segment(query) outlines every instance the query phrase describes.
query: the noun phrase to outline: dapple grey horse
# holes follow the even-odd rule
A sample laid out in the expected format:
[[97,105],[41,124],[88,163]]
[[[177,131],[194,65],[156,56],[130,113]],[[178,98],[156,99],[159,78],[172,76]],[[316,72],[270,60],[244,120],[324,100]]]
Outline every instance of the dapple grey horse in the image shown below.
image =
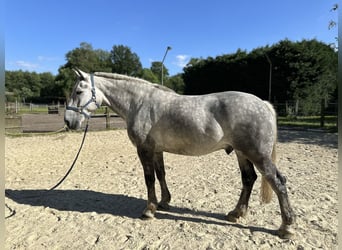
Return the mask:
[[[257,178],[254,166],[262,175],[261,195],[264,202],[270,202],[272,189],[278,197],[281,211],[282,223],[278,231],[279,236],[285,238],[291,237],[293,233],[291,226],[296,220],[288,198],[286,186],[286,179],[278,170],[275,165],[275,148],[277,137],[276,115],[272,105],[251,94],[239,92],[226,92],[195,96],[180,95],[164,87],[153,84],[144,80],[123,75],[107,73],[99,73],[89,74],[76,69],[78,79],[73,89],[65,114],[65,124],[72,129],[79,129],[83,121],[102,104],[107,105],[126,121],[129,139],[136,146],[138,155],[143,166],[145,181],[147,188],[147,206],[143,212],[143,218],[153,218],[157,208],[168,209],[171,196],[166,183],[163,156],[163,152],[194,156],[206,154],[222,149],[229,153],[235,150],[241,172],[243,186],[238,203],[233,211],[229,212],[227,219],[232,222],[236,222],[239,217],[246,215],[249,200],[253,185]],[[161,188],[161,202],[157,202],[155,190],[155,174],[159,180]]]

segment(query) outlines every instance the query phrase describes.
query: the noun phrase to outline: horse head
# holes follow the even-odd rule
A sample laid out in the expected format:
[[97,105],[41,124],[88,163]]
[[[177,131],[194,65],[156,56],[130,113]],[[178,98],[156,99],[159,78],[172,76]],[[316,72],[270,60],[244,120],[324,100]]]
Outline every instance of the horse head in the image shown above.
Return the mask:
[[93,76],[78,69],[72,69],[76,74],[78,78],[74,87],[71,94],[70,99],[67,106],[65,111],[64,120],[68,128],[73,129],[80,129],[82,123],[85,119],[90,117],[91,113],[99,107],[101,103],[101,95],[97,94],[96,90]]

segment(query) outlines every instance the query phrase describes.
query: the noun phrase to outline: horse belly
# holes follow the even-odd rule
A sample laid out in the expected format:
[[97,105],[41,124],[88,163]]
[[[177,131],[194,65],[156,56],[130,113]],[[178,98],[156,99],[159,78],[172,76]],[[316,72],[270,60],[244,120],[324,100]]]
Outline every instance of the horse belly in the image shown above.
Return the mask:
[[225,149],[229,145],[228,140],[224,139],[224,134],[222,130],[219,126],[203,129],[196,128],[188,129],[176,130],[172,129],[168,130],[164,130],[161,136],[159,141],[161,150],[166,152],[185,155],[190,155],[194,156],[207,154],[216,151],[220,149]]
[[190,156],[196,156],[205,155],[222,149],[227,148],[227,146],[221,145],[216,144],[211,147],[208,147],[207,145],[204,147],[185,147],[173,150],[163,150],[166,152],[183,155]]
[[193,156],[196,156],[208,154],[217,150],[226,148],[228,144],[220,143],[211,143],[197,144],[181,143],[177,143],[171,142],[173,143],[168,143],[164,145],[161,147],[162,151],[177,154]]

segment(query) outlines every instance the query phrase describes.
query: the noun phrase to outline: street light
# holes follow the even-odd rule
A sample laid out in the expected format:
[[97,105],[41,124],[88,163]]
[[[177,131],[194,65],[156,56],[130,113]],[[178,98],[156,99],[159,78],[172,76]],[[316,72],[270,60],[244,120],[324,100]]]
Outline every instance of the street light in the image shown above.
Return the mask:
[[271,102],[271,92],[272,76],[272,63],[270,59],[266,53],[265,54],[265,55],[268,61],[270,66],[269,71],[269,90],[268,97],[268,101]]
[[161,67],[161,83],[163,86],[163,64],[167,54],[170,49],[171,51],[171,47],[169,45],[166,49],[165,55],[164,56],[162,60]]

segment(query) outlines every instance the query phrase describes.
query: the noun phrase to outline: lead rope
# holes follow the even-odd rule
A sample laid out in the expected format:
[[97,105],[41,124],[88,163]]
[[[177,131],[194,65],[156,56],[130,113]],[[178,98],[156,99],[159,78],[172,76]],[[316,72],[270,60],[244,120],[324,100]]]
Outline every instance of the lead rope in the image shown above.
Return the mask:
[[75,164],[82,149],[86,136],[88,128],[88,123],[89,119],[88,117],[85,129],[83,138],[78,152],[76,155],[76,156],[71,166],[67,172],[61,180],[51,188],[50,187],[49,191],[56,189],[66,178],[70,173],[74,167]]
[[[49,189],[38,195],[21,196],[20,198],[23,199],[28,198],[32,198],[41,197],[45,195],[51,191],[57,188],[67,177],[70,173],[74,167],[76,162],[83,147],[88,129],[88,125],[89,119],[88,117],[84,133],[83,138],[79,149],[77,153],[73,162],[68,170],[64,176],[59,182]],[[5,202],[5,206],[9,209],[10,213],[10,215],[5,217],[5,219],[7,219],[16,214],[15,210],[12,210]],[[6,190],[5,189],[5,193],[7,197],[15,197],[15,195],[10,193]]]

